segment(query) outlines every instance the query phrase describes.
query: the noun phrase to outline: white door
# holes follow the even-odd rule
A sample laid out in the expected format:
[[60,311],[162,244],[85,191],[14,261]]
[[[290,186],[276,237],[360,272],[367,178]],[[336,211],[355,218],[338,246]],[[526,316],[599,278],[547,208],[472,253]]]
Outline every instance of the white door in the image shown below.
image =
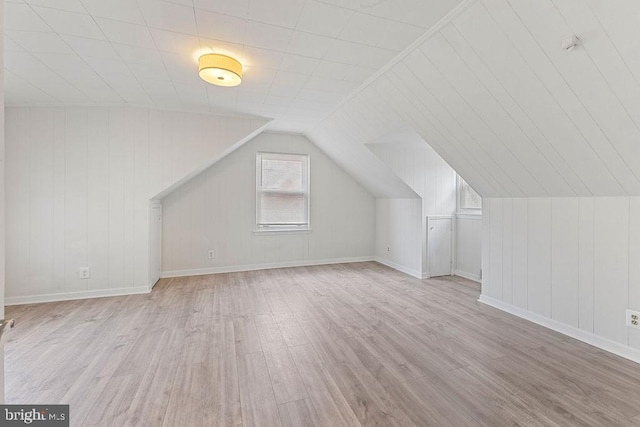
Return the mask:
[[428,253],[429,275],[432,277],[451,275],[452,261],[452,217],[429,217],[427,220],[427,235]]

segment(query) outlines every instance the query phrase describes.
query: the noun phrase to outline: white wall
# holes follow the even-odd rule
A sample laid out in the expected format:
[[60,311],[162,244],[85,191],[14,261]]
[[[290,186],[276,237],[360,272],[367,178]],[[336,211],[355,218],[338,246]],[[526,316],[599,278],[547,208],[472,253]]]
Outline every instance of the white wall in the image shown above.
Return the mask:
[[640,361],[640,331],[627,328],[625,322],[625,309],[640,310],[640,197],[590,197],[586,198],[545,198],[483,199],[483,265],[482,300],[623,355]]
[[482,252],[481,248],[482,236],[482,216],[474,214],[457,214],[455,218],[456,223],[455,228],[456,251],[455,258],[455,274],[472,280],[481,281],[481,266]]
[[371,144],[367,146],[412,189],[422,198],[423,216],[432,215],[453,215],[456,209],[456,172],[425,142],[416,134],[419,141]]
[[[147,291],[149,287],[149,199],[183,181],[196,171],[238,145],[244,139],[266,123],[262,120],[141,109],[84,107],[80,108],[7,108],[6,113],[6,208],[7,282],[7,304]],[[88,266],[92,270],[90,279],[80,280],[76,270]]]
[[[301,265],[344,260],[374,259],[375,199],[363,188],[306,138],[298,135],[263,133],[191,181],[163,199],[163,276],[175,276],[247,269],[284,265]],[[255,233],[256,153],[259,151],[309,154],[311,178],[311,233]],[[215,259],[207,259],[209,249],[215,252]]]
[[423,246],[422,203],[420,199],[391,199],[377,198],[376,203],[375,254],[377,261],[421,279],[423,275]]
[[[427,234],[426,217],[432,215],[454,215],[456,210],[456,172],[424,141],[416,133],[404,132],[389,138],[391,142],[368,144],[368,147],[412,189],[422,198],[422,211],[421,215],[422,227],[420,234],[422,238],[422,261],[421,274],[428,274],[426,242]],[[481,265],[481,217],[476,215],[460,215],[455,217],[454,273],[479,282]],[[400,261],[403,265],[411,261]],[[381,256],[389,255],[382,251]],[[387,247],[381,243],[382,247]]]

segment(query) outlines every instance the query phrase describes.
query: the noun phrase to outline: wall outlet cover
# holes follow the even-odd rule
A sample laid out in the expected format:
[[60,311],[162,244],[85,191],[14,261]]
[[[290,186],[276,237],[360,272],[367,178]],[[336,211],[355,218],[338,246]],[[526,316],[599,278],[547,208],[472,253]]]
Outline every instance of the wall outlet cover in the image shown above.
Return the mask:
[[80,267],[78,271],[78,277],[81,279],[89,279],[90,277],[90,269],[87,267]]
[[640,329],[640,311],[626,310],[626,324],[628,327]]

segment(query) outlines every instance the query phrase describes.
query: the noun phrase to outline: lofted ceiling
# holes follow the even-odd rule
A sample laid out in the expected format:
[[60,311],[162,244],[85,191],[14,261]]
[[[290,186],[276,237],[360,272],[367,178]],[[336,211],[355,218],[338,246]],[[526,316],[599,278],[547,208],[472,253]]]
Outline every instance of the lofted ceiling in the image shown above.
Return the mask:
[[[330,113],[342,99],[419,37],[458,4],[459,0],[76,0],[5,0],[5,95],[7,105],[124,105],[157,107],[190,111],[205,111],[244,114],[273,118],[270,129],[303,132]],[[197,57],[206,51],[232,55],[244,64],[244,80],[238,88],[219,88],[202,82],[197,75]]]
[[[589,196],[640,195],[640,2],[635,0],[467,0],[345,100],[330,115],[308,132],[308,136],[372,189],[388,197],[394,196],[395,188],[390,188],[384,177],[370,172],[377,166],[367,154],[366,144],[401,129],[412,128],[427,142],[484,197]],[[569,52],[561,48],[562,41],[573,34],[579,35],[582,45]]]
[[[640,3],[636,0],[136,0],[5,0],[5,92],[7,105],[129,105],[271,117],[270,130],[303,132],[378,197],[412,197],[416,196],[367,148],[367,144],[404,132],[415,132],[432,147],[484,197],[589,196],[640,195],[640,31]],[[237,88],[219,88],[200,81],[196,71],[198,54],[212,51],[232,55],[244,63],[244,83]],[[562,50],[561,41],[574,34],[580,36],[580,46],[571,51]]]

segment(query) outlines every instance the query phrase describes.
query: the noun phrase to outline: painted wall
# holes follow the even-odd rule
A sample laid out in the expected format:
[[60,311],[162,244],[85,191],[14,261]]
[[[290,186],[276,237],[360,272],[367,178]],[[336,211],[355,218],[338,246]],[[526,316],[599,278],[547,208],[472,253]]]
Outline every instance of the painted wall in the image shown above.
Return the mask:
[[422,277],[423,246],[422,231],[422,203],[420,198],[408,199],[391,199],[377,198],[376,203],[375,254],[377,261],[416,277]]
[[[390,138],[391,142],[383,143],[367,144],[369,148],[408,185],[422,198],[422,225],[423,249],[422,274],[428,273],[426,242],[427,233],[426,224],[426,217],[430,215],[454,215],[456,211],[456,172],[417,134],[409,132],[404,132]],[[470,215],[455,215],[454,273],[475,280],[480,280],[481,260],[481,217]]]
[[[627,328],[625,322],[625,309],[640,310],[640,202],[639,197],[590,197],[586,198],[545,198],[483,199],[483,273],[482,296],[484,301],[532,319],[615,352],[640,360],[640,331]],[[630,353],[629,348],[637,350]]]
[[[262,120],[191,114],[145,109],[83,107],[79,108],[7,108],[6,113],[6,224],[7,228],[6,241],[6,303],[19,303],[147,291],[150,284],[149,265],[149,199],[184,181],[195,171],[237,146],[238,142],[265,124]],[[78,268],[89,266],[91,275],[90,279],[79,279]]]
[[453,215],[456,209],[456,172],[425,142],[416,134],[417,141],[371,144],[367,146],[412,189],[422,198],[423,215]]
[[455,274],[472,280],[481,281],[482,257],[482,216],[471,214],[457,214],[455,218],[456,223],[455,228],[456,251],[455,262]]
[[[306,138],[302,136],[271,133],[263,133],[182,187],[163,199],[163,276],[176,276],[287,265],[303,265],[344,260],[374,259],[375,199],[363,188]],[[259,151],[309,154],[311,179],[311,233],[254,233],[256,226],[256,154]],[[208,250],[214,250],[215,259],[208,259]]]

